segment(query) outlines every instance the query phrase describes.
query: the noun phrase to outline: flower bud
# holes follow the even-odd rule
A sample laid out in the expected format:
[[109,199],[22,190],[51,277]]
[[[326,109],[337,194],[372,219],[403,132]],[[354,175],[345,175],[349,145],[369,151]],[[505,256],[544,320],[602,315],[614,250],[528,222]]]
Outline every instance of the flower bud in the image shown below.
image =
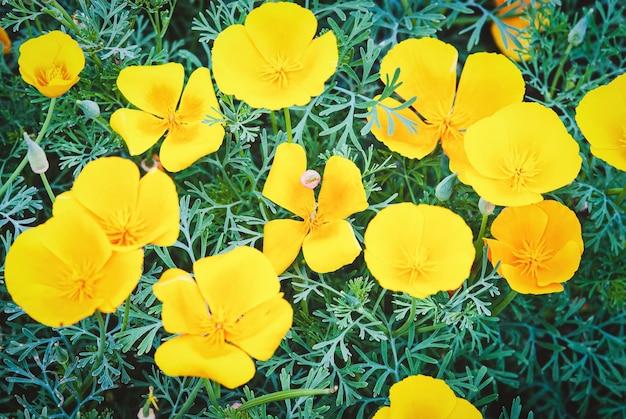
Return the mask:
[[568,35],[568,43],[575,47],[581,44],[584,40],[589,19],[594,10],[592,7],[577,23],[571,30]]
[[49,164],[45,153],[43,149],[36,143],[32,140],[26,132],[24,132],[23,137],[26,142],[28,147],[27,156],[30,166],[34,173],[39,174],[44,173],[49,169]]
[[309,189],[315,189],[321,181],[321,176],[317,171],[313,170],[307,170],[301,175],[300,180],[303,186]]
[[155,419],[156,417],[154,410],[151,408],[146,409],[142,408],[138,411],[137,418],[140,419]]
[[83,113],[87,118],[94,118],[100,115],[100,110],[99,106],[96,102],[89,100],[76,100],[76,104],[79,106]]
[[495,209],[495,205],[481,197],[479,200],[478,204],[478,208],[480,212],[483,216],[487,216],[492,214],[493,213]]
[[435,196],[441,201],[447,201],[451,197],[453,190],[455,179],[458,173],[452,173],[443,179],[437,186],[435,190]]

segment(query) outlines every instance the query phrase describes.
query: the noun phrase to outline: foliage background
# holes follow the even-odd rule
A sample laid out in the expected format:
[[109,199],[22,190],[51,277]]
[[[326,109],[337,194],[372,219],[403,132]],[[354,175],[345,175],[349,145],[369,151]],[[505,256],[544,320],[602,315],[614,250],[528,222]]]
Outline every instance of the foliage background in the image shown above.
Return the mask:
[[[575,209],[581,222],[586,246],[580,269],[562,293],[545,296],[518,296],[499,316],[489,314],[510,290],[485,259],[477,261],[475,285],[421,300],[383,290],[368,273],[361,256],[352,264],[332,274],[318,275],[307,269],[301,258],[281,277],[283,290],[295,309],[294,326],[272,359],[257,363],[258,374],[248,385],[230,392],[214,384],[201,390],[190,413],[194,417],[369,417],[386,402],[390,385],[407,375],[422,373],[442,378],[461,396],[467,398],[489,418],[626,417],[625,304],[626,300],[625,227],[624,206],[616,198],[626,183],[626,175],[593,158],[573,118],[575,106],[586,92],[613,79],[626,69],[625,7],[619,0],[579,1],[547,1],[541,13],[549,18],[549,26],[532,30],[532,60],[519,64],[527,84],[526,99],[554,108],[581,147],[583,167],[575,182],[549,196]],[[242,245],[261,246],[263,223],[286,213],[260,195],[276,145],[286,140],[282,114],[274,131],[268,111],[252,109],[228,96],[218,95],[228,134],[220,150],[174,176],[181,199],[181,235],[172,248],[148,247],[143,277],[128,306],[129,329],[120,330],[126,305],[107,318],[106,357],[97,364],[98,326],[92,317],[60,330],[38,325],[13,304],[0,275],[0,414],[4,417],[135,417],[152,385],[163,418],[179,411],[198,379],[165,377],[154,364],[152,354],[165,334],[160,323],[160,306],[150,288],[164,269],[175,266],[190,271],[194,260]],[[48,101],[23,82],[16,67],[20,43],[45,31],[62,28],[79,41],[88,59],[79,83],[59,100],[44,146],[51,164],[48,177],[56,194],[68,189],[77,173],[88,162],[104,155],[129,156],[122,141],[107,126],[111,112],[128,104],[114,85],[118,72],[127,65],[181,62],[189,73],[198,66],[210,66],[210,48],[217,34],[229,24],[241,22],[258,1],[128,0],[2,0],[0,22],[13,40],[13,49],[0,63],[2,82],[0,89],[0,180],[4,183],[25,153],[22,132],[37,133],[47,112]],[[374,139],[365,118],[383,86],[378,77],[378,63],[392,45],[409,37],[435,36],[457,47],[461,65],[470,52],[496,50],[487,26],[496,18],[491,1],[309,1],[298,3],[314,11],[323,30],[333,29],[339,41],[340,65],[324,93],[304,107],[291,109],[294,140],[305,145],[310,166],[320,168],[332,153],[352,158],[361,169],[371,207],[351,219],[360,240],[372,215],[389,203],[405,201],[443,205],[461,215],[477,234],[480,224],[476,195],[470,187],[458,183],[450,200],[438,202],[433,189],[449,172],[440,149],[418,162],[392,153]],[[0,200],[1,261],[17,234],[48,219],[51,206],[39,179],[26,169]],[[242,411],[226,411],[232,403],[281,390],[336,388],[336,392],[321,396],[295,398]],[[568,33],[589,8],[594,9],[582,44],[569,49]],[[99,118],[85,118],[75,100],[96,100],[102,112]],[[415,315],[411,328],[401,326]]]

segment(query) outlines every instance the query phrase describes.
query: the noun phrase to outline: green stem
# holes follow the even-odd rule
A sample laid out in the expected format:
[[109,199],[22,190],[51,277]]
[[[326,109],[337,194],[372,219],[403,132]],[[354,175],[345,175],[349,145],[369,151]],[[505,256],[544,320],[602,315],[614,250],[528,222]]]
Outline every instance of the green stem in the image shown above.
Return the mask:
[[[47,115],[44,121],[43,125],[36,138],[35,143],[39,144],[43,138],[45,133],[47,130],[51,121],[56,101],[56,98],[51,98],[51,100]],[[17,178],[28,162],[28,158],[29,157],[25,156],[17,167],[6,182],[2,186],[0,189],[0,198],[5,193],[11,183]]]
[[220,397],[220,384],[216,382],[212,383],[209,379],[205,378],[203,380],[211,405],[216,406],[218,405],[218,400]]
[[336,389],[331,389],[294,389],[284,390],[260,396],[245,402],[237,410],[245,410],[265,404],[273,402],[280,401],[292,398],[306,397],[320,395],[335,393]]
[[421,327],[416,329],[416,334],[421,333],[428,332],[440,329],[448,325],[447,323],[443,322],[439,323],[438,323],[428,326]]
[[555,92],[558,81],[562,75],[564,66],[573,47],[573,44],[569,44],[563,56],[562,57],[556,72],[550,88],[549,95],[548,99],[552,100]]
[[484,243],[483,239],[485,232],[489,215],[483,215],[482,217],[481,224],[477,238],[475,242],[475,260],[477,264],[474,271],[468,279],[468,286],[473,285],[478,274],[479,270],[478,264],[482,263],[484,247]]
[[190,409],[193,404],[198,393],[204,384],[204,379],[199,379],[188,398],[183,405],[178,413],[174,417],[174,419],[179,419],[183,417],[186,412]]
[[40,173],[41,178],[44,186],[52,203],[54,203],[55,199],[55,196],[48,181],[47,177],[45,173]]
[[615,202],[619,207],[626,196],[626,184],[621,190]]
[[513,290],[511,290],[507,296],[498,304],[492,312],[491,316],[494,317],[498,316],[509,304],[515,297],[518,293],[517,291]]
[[124,332],[126,330],[128,323],[129,316],[131,303],[131,299],[130,295],[129,295],[126,300],[124,308],[124,310],[121,327],[120,332]]
[[106,327],[104,319],[101,312],[97,309],[95,313],[99,325],[100,335],[98,347],[98,352],[95,363],[96,367],[100,364],[104,356],[105,349],[106,343]]
[[291,121],[289,112],[289,108],[284,108],[284,112],[286,128],[288,139],[288,143],[292,143],[293,140],[292,133]]
[[274,110],[270,111],[270,118],[273,131],[273,132],[275,136],[278,132],[278,128],[276,116]]
[[416,308],[416,300],[414,297],[411,302],[410,312],[409,315],[404,323],[399,329],[395,330],[391,335],[395,337],[400,336],[408,331],[410,327],[414,324]]

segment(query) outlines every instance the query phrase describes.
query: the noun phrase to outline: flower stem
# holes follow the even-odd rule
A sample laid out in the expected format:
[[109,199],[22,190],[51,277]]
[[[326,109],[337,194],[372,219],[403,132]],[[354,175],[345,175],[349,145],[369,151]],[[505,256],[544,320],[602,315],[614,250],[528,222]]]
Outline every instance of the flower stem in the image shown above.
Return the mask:
[[517,291],[513,290],[511,290],[507,296],[498,304],[492,312],[491,316],[494,317],[500,314],[509,304],[515,297],[518,293]]
[[391,335],[395,337],[400,336],[408,331],[410,327],[414,324],[416,307],[416,300],[414,297],[411,302],[410,312],[405,322],[399,329],[395,330]]
[[558,81],[562,75],[564,66],[573,47],[574,46],[570,43],[567,48],[564,54],[561,58],[560,62],[549,90],[549,97],[548,99],[552,100],[555,92]]
[[626,184],[621,190],[619,193],[618,197],[616,198],[615,202],[617,206],[620,206],[622,202],[626,196]]
[[131,303],[131,299],[130,295],[129,295],[126,300],[124,308],[124,310],[120,332],[124,332],[126,330],[128,323],[130,308]]
[[216,406],[218,405],[218,400],[220,397],[220,384],[216,382],[212,383],[209,379],[205,378],[203,380],[211,405]]
[[[43,125],[36,138],[34,143],[39,144],[43,138],[49,126],[53,113],[56,101],[56,98],[51,98],[50,104],[47,115],[44,121]],[[13,173],[11,175],[8,180],[4,183],[0,189],[0,198],[5,193],[11,183],[17,178],[28,162],[28,157],[24,155],[24,157]]]
[[96,363],[95,361],[96,367],[101,362],[104,356],[105,349],[106,343],[106,327],[104,319],[101,312],[97,309],[95,313],[97,319],[100,331],[100,335],[98,347],[98,353],[96,359]]
[[52,203],[54,203],[55,199],[55,196],[48,181],[47,177],[45,173],[40,173],[41,178],[44,186]]
[[[482,217],[481,224],[478,235],[475,242],[475,260],[477,264],[482,262],[483,258],[484,247],[484,243],[483,239],[485,232],[489,215],[483,215]],[[473,285],[475,281],[478,274],[479,268],[478,264],[475,267],[475,271],[471,273],[468,279],[468,286]]]
[[292,133],[291,121],[289,112],[289,108],[284,108],[284,112],[286,128],[288,139],[288,143],[292,143],[293,140]]
[[448,325],[448,323],[442,322],[431,325],[422,327],[416,329],[416,333],[421,333],[428,332],[440,329]]
[[313,396],[318,395],[331,394],[335,392],[335,388],[327,388],[323,389],[294,389],[284,390],[260,396],[245,402],[237,409],[244,410],[265,404],[278,401],[294,398]]
[[273,131],[273,132],[275,136],[278,132],[278,127],[275,113],[272,109],[272,111],[270,111],[270,118]]
[[193,389],[188,398],[183,405],[178,413],[174,417],[174,419],[179,419],[183,418],[184,414],[191,408],[199,391],[205,383],[203,379],[198,379],[198,381]]

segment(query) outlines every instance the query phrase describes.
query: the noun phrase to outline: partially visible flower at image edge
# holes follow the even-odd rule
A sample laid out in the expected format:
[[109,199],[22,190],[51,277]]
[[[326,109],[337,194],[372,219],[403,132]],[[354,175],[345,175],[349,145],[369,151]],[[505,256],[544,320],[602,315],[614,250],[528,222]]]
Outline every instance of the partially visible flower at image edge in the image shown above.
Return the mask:
[[162,343],[156,350],[155,362],[164,373],[171,376],[192,376],[208,378],[232,389],[248,382],[256,374],[253,358],[264,361],[271,357],[292,324],[293,308],[282,296],[279,280],[270,262],[259,250],[249,247],[239,247],[222,254],[203,258],[196,261],[193,266],[195,280],[186,272],[177,268],[167,269],[153,288],[154,294],[163,304],[161,316],[164,330],[179,335]]
[[447,208],[424,204],[400,203],[391,205],[381,210],[369,223],[364,235],[364,255],[366,264],[373,277],[380,283],[381,287],[394,291],[404,292],[416,298],[425,298],[440,291],[457,289],[469,275],[475,255],[472,231],[461,217]]
[[419,374],[407,377],[391,386],[389,393],[390,406],[381,407],[371,419],[412,419],[417,418],[440,419],[479,419],[483,417],[479,410],[466,400],[455,395],[453,391],[443,380]]
[[575,179],[580,170],[582,162],[578,144],[569,133],[556,112],[538,103],[524,102],[508,106],[470,126],[465,133],[465,150],[474,170],[468,173],[467,183],[482,197],[495,205],[504,206],[520,206],[538,202],[544,199],[542,195],[567,185]]
[[338,63],[338,50],[336,37],[332,31],[328,31],[314,39],[318,23],[312,11],[293,3],[283,2],[269,3],[261,5],[250,12],[243,25],[239,24],[229,26],[216,37],[212,50],[212,62],[216,83],[221,91],[226,94],[232,94],[252,107],[276,110],[292,106],[302,106],[324,91],[324,82],[334,74]]
[[573,211],[557,201],[545,200],[532,205],[506,208],[494,219],[491,228],[492,239],[483,239],[488,246],[488,257],[494,267],[499,263],[498,273],[506,279],[512,289],[522,294],[544,294],[562,291],[564,288],[562,284],[572,278],[579,266],[584,247],[580,223]]
[[140,248],[148,244],[167,246],[175,244],[179,234],[179,202],[175,184],[169,176],[160,170],[153,169],[142,177],[136,164],[130,160],[119,157],[102,157],[87,164],[78,175],[71,190],[59,195],[53,205],[53,216],[69,211],[80,211],[94,218],[105,233],[116,250],[130,250]]
[[10,38],[4,28],[0,26],[0,43],[2,46],[2,51],[4,55],[8,54],[10,53],[12,44]]
[[591,146],[590,150],[593,155],[620,170],[626,171],[626,72],[605,85],[587,92],[576,108],[575,119],[581,131]]
[[143,260],[143,251],[139,249],[121,252],[114,251],[106,236],[93,219],[80,212],[68,211],[58,216],[54,216],[44,223],[20,234],[10,248],[6,258],[5,279],[7,289],[16,304],[37,321],[51,327],[69,326],[91,315],[97,310],[107,313],[114,312],[134,290],[141,276]]
[[184,89],[184,67],[178,63],[169,63],[160,65],[127,67],[121,70],[117,79],[117,86],[128,101],[140,109],[121,108],[117,110],[111,115],[110,122],[112,129],[124,139],[131,155],[138,155],[153,147],[164,134],[166,135],[160,149],[159,157],[164,168],[172,172],[178,172],[188,167],[200,158],[218,150],[222,143],[225,134],[224,127],[219,123],[204,123],[209,117],[218,120],[222,120],[209,69],[200,67],[191,74]]
[[[496,22],[491,23],[490,30],[495,43],[501,52],[508,57],[518,61],[528,61],[531,57],[529,50],[530,40],[531,14],[530,9],[539,9],[543,1],[531,0],[516,0],[512,1],[507,4],[507,0],[495,0],[496,14],[501,17],[500,24]],[[550,23],[548,19],[541,19],[538,15],[535,19],[535,27],[540,28]],[[519,42],[518,46],[515,41]]]
[[[417,97],[411,107],[396,111],[402,117],[417,124],[417,132],[413,132],[396,116],[379,105],[375,108],[380,126],[373,125],[372,134],[390,149],[406,157],[420,159],[435,150],[439,140],[449,160],[450,172],[457,172],[460,180],[467,184],[466,172],[473,170],[464,151],[464,130],[475,122],[510,104],[521,102],[524,96],[525,86],[522,74],[513,61],[501,54],[480,52],[468,55],[457,86],[457,68],[458,52],[454,46],[433,38],[421,38],[402,41],[393,47],[381,61],[380,72],[381,79],[385,84],[391,81],[396,70],[401,69],[397,82],[402,83],[395,91],[404,101]],[[382,100],[381,104],[389,108],[397,108],[402,103],[390,97]],[[394,128],[391,134],[389,129],[392,123]]]
[[24,81],[33,86],[42,94],[50,98],[55,98],[64,94],[75,84],[79,81],[79,74],[85,66],[85,59],[84,54],[78,43],[68,35],[60,31],[53,31],[38,37],[29,39],[22,44],[19,49],[20,54],[18,59],[19,71]]
[[354,261],[361,252],[361,248],[355,236],[351,225],[345,218],[355,213],[365,210],[368,206],[360,170],[352,161],[340,156],[333,156],[328,159],[322,178],[320,191],[316,204],[314,191],[301,182],[301,176],[307,171],[306,152],[300,144],[282,143],[277,148],[273,163],[262,192],[263,196],[303,219],[271,220],[265,224],[264,233],[263,251],[271,261],[278,274],[284,272],[296,258],[301,248],[307,265],[313,270],[319,273],[332,272]]

